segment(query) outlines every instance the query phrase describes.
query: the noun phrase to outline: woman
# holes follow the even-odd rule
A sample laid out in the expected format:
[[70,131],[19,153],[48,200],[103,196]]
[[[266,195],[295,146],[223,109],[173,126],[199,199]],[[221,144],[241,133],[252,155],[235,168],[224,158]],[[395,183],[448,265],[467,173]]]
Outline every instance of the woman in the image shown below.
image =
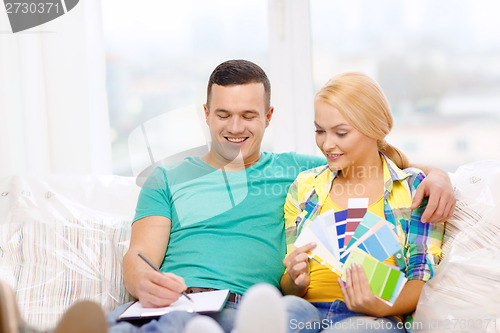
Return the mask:
[[[345,73],[333,78],[315,95],[315,111],[316,143],[327,159],[328,165],[309,170],[300,174],[290,188],[285,206],[287,245],[287,256],[284,261],[286,271],[281,280],[281,287],[285,294],[301,296],[313,304],[320,313],[323,320],[323,329],[343,320],[357,323],[356,332],[373,331],[369,327],[384,329],[401,327],[401,332],[405,331],[401,322],[404,316],[415,310],[424,283],[431,278],[440,256],[443,224],[424,224],[420,220],[424,205],[411,212],[411,202],[417,187],[425,177],[421,170],[408,167],[408,161],[404,154],[383,140],[392,128],[393,120],[387,100],[379,85],[371,78],[361,73]],[[304,225],[313,220],[320,214],[332,209],[338,211],[347,209],[348,198],[369,198],[368,210],[393,224],[402,249],[384,263],[399,267],[405,273],[408,280],[400,295],[391,307],[372,294],[362,267],[356,266],[347,270],[346,283],[341,282],[337,274],[307,257],[307,253],[316,245],[311,244],[295,249],[293,244]]]

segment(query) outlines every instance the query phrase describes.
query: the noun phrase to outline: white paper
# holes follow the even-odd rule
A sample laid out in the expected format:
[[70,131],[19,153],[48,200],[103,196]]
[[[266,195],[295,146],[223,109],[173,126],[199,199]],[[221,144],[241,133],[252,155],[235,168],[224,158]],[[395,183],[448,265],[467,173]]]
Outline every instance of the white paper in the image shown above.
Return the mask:
[[320,223],[326,236],[329,246],[329,248],[338,261],[340,257],[339,247],[339,243],[336,226],[335,213],[333,209],[322,214],[318,215],[317,220],[316,218],[317,223]]
[[170,312],[175,311],[200,312],[215,312],[220,311],[225,304],[229,294],[229,290],[217,290],[190,294],[189,295],[193,302],[182,296],[168,307],[154,308],[144,308],[138,301],[134,303],[118,317],[118,320],[122,320],[134,318],[157,317]]
[[338,260],[316,236],[313,231],[308,228],[309,227],[304,227],[296,240],[294,244],[297,248],[303,246],[312,242],[316,243],[316,247],[309,252],[308,253],[308,257],[316,260],[323,265],[327,264],[331,266],[331,270],[340,274],[341,266],[340,262]]

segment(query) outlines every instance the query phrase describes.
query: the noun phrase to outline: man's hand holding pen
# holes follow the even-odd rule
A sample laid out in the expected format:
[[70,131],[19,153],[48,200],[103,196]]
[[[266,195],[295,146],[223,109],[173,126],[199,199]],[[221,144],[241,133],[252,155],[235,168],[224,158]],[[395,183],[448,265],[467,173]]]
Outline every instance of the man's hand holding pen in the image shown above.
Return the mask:
[[[142,306],[147,307],[164,307],[169,305],[179,299],[185,292],[187,288],[183,278],[171,273],[162,273],[146,258],[139,254],[142,260],[154,269],[145,271],[138,285],[137,293],[137,297]],[[185,295],[188,299],[190,298],[186,295]]]

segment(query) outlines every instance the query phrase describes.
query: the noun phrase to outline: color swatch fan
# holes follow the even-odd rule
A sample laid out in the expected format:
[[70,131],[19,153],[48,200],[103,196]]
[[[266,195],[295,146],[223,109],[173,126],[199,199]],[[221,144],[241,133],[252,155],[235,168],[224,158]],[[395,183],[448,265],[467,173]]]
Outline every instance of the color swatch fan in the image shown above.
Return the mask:
[[400,250],[401,246],[392,224],[377,215],[367,211],[368,205],[368,198],[350,198],[348,202],[348,209],[336,212],[332,209],[318,216],[303,227],[294,244],[297,248],[310,243],[317,243],[316,247],[308,253],[309,257],[339,275],[345,280],[345,270],[352,263],[357,263],[363,266],[371,289],[374,294],[388,304],[392,305],[406,282],[405,274],[394,268],[382,263]]
[[382,262],[389,258],[401,249],[401,246],[397,236],[393,230],[394,226],[377,215],[367,211],[351,239],[346,251],[342,255],[340,259],[342,261],[353,249],[358,248],[366,252],[376,259]]

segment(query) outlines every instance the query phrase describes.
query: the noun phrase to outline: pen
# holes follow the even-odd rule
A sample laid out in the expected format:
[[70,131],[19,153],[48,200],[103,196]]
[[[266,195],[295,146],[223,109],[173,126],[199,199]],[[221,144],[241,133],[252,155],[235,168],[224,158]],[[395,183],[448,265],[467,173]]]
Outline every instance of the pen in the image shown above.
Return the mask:
[[[150,266],[156,271],[161,273],[161,271],[151,262],[144,256],[140,253],[138,253],[138,256],[142,259]],[[192,302],[194,301],[188,296],[188,294],[184,291],[182,291],[182,295],[186,297],[186,298]]]

